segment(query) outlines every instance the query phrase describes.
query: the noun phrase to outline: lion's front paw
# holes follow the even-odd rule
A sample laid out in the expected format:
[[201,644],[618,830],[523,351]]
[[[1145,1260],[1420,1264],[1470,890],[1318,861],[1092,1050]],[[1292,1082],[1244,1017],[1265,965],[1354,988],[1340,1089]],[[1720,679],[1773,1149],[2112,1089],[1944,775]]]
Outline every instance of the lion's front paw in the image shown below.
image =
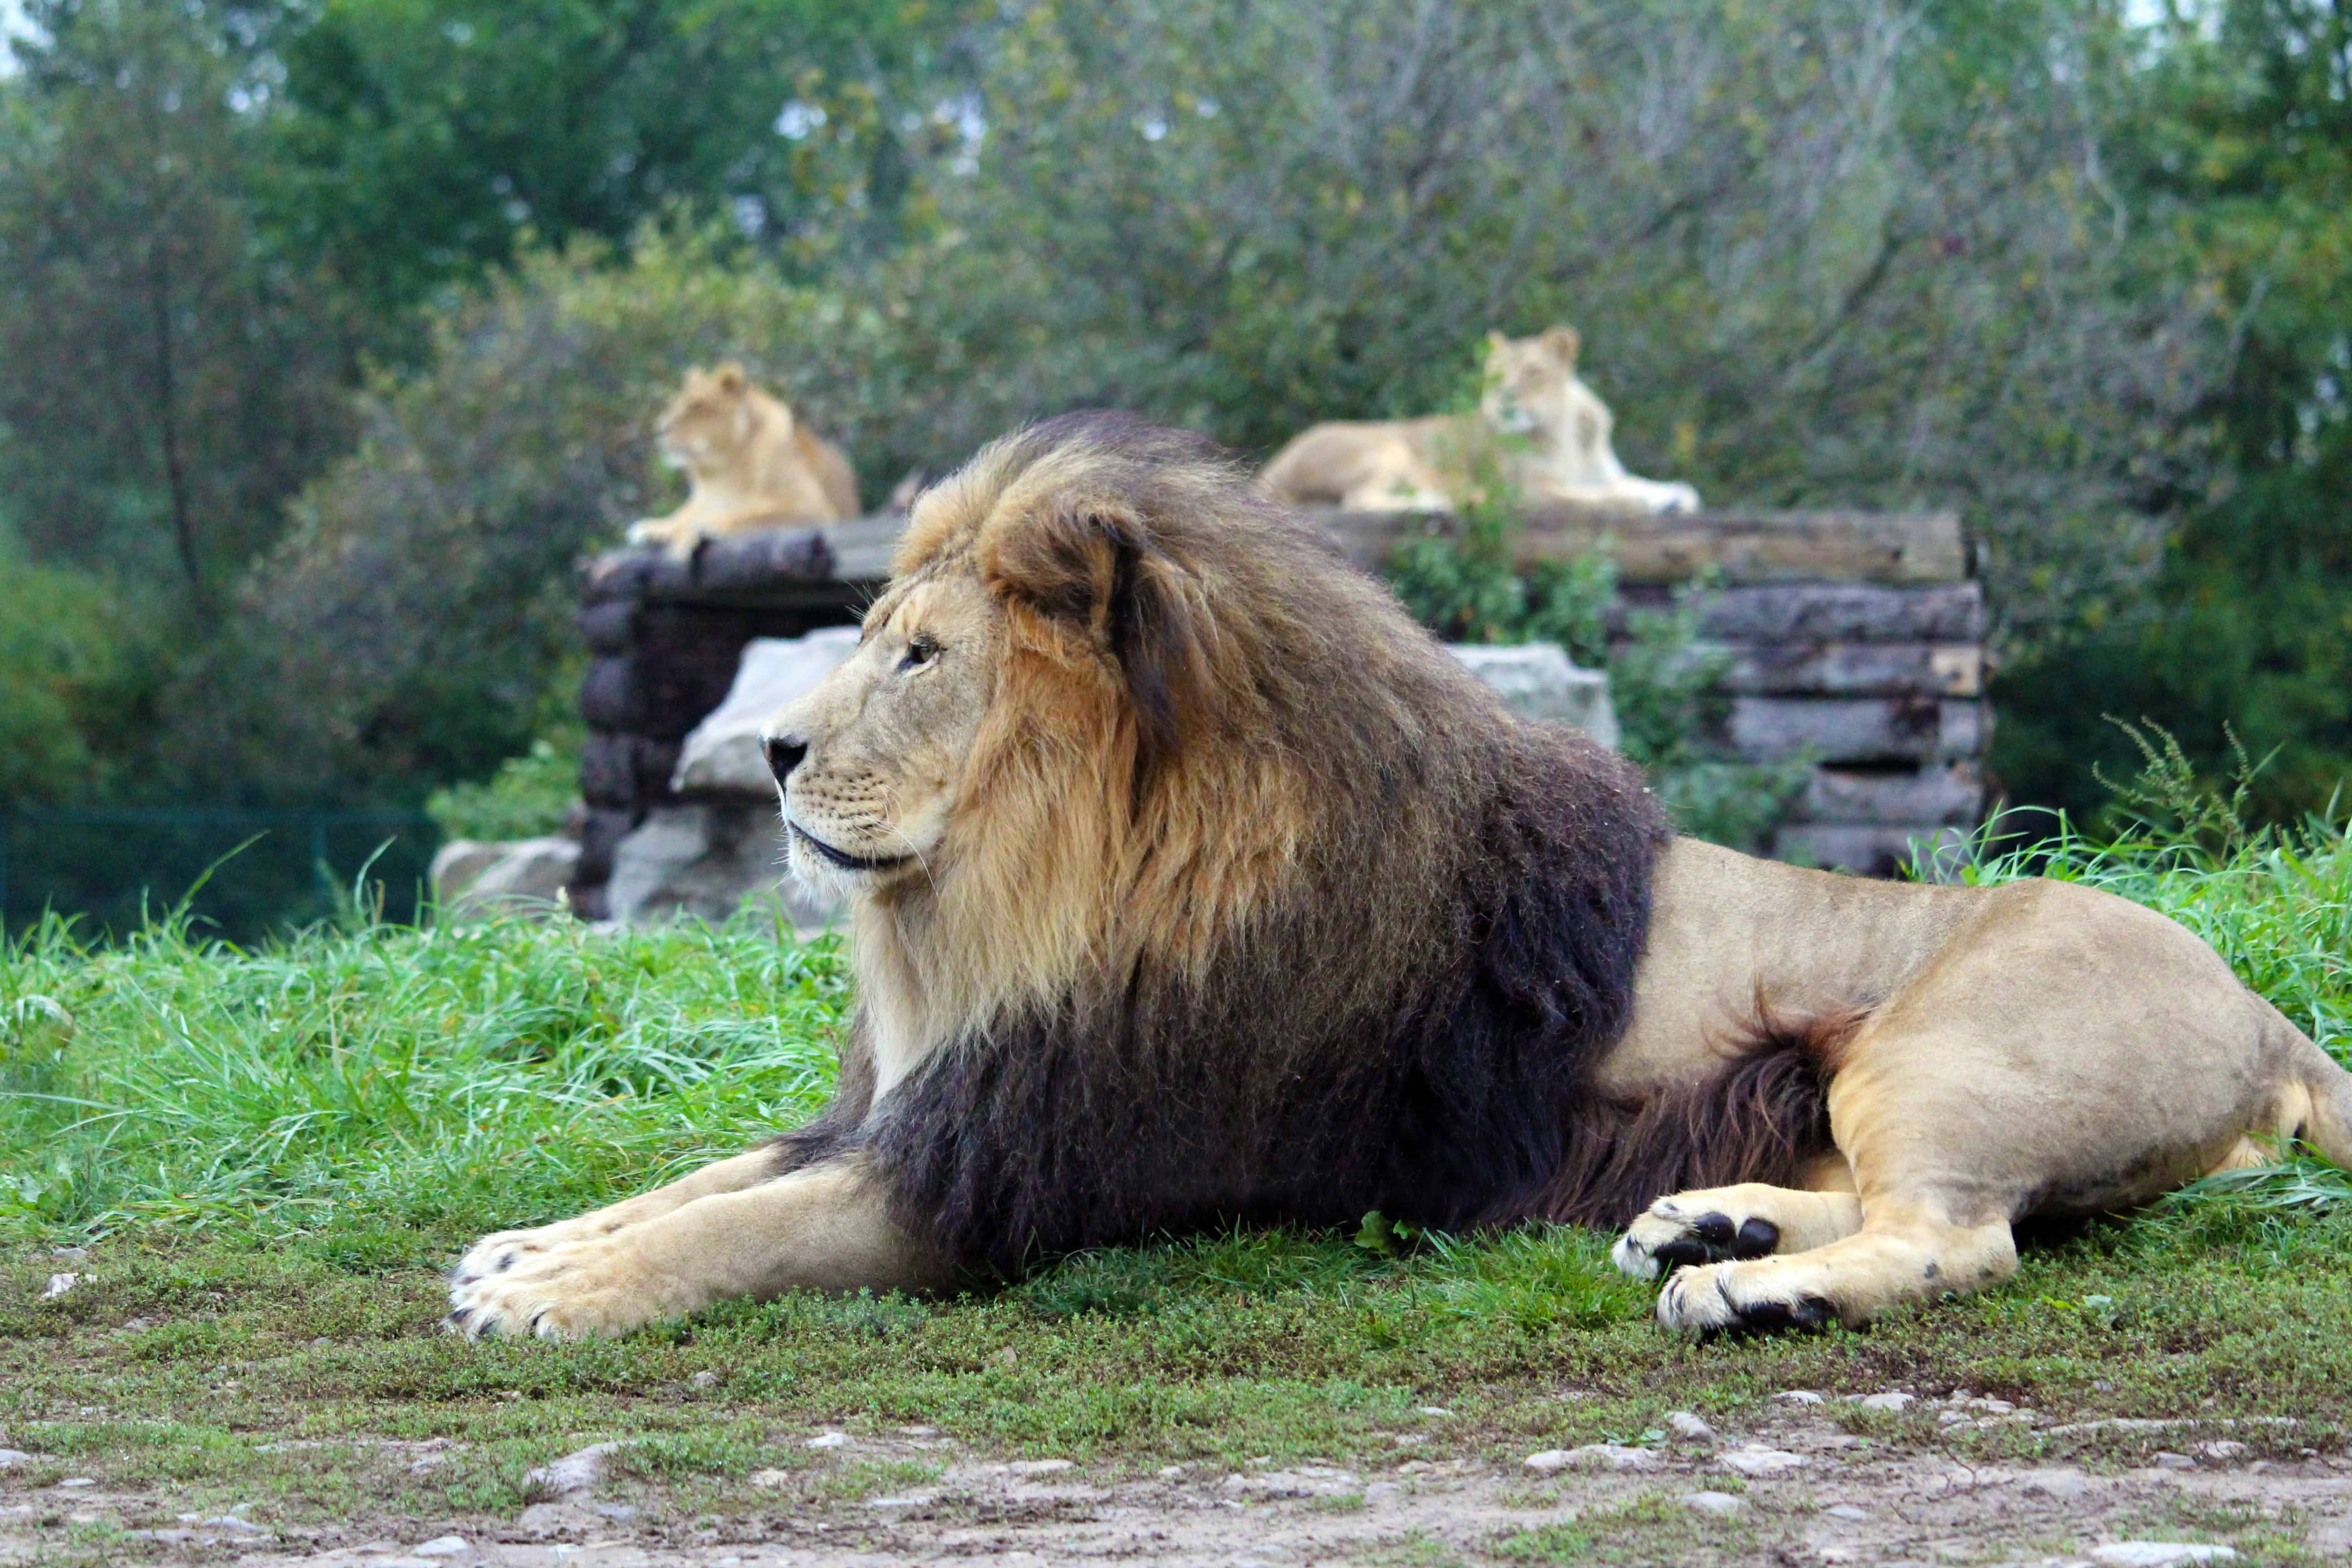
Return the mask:
[[1660,1292],[1654,1310],[1658,1322],[1669,1331],[1705,1336],[1723,1332],[1748,1333],[1823,1329],[1840,1317],[1835,1305],[1769,1263],[1734,1262],[1675,1268]]
[[1636,1279],[1654,1279],[1679,1268],[1768,1256],[1780,1247],[1780,1228],[1761,1215],[1737,1215],[1710,1207],[1700,1211],[1673,1197],[1660,1198],[1632,1222],[1611,1253],[1622,1271]]
[[627,543],[638,546],[646,546],[668,542],[669,531],[660,520],[646,519],[631,523],[625,536]]
[[[656,1321],[683,1314],[697,1303],[677,1299],[677,1284],[643,1260],[625,1232],[603,1237],[586,1237],[523,1252],[503,1237],[486,1237],[467,1257],[488,1257],[491,1267],[469,1270],[463,1265],[453,1279],[446,1327],[469,1337],[499,1336],[570,1340],[620,1334]],[[506,1236],[529,1237],[536,1233],[517,1232]]]

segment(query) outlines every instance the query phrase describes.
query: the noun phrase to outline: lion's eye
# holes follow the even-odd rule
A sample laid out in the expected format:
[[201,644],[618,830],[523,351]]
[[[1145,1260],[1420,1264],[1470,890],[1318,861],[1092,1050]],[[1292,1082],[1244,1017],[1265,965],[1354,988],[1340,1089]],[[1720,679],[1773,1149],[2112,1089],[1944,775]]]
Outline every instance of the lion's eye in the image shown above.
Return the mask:
[[899,665],[900,669],[912,669],[930,663],[940,651],[940,646],[927,637],[919,637],[910,640]]

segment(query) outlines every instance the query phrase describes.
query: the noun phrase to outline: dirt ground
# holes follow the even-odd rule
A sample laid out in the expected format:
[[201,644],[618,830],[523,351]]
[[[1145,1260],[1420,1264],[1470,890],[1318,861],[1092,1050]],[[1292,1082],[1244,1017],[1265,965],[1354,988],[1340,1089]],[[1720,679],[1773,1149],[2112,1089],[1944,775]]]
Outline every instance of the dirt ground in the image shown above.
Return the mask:
[[[1192,1564],[1438,1564],[1451,1563],[2306,1563],[2352,1559],[2352,1455],[2280,1447],[2281,1432],[2266,1433],[2267,1460],[2213,1422],[2178,1427],[2178,1448],[2137,1468],[1964,1463],[1927,1445],[1870,1443],[1842,1428],[1828,1405],[1788,1395],[1753,1428],[1717,1433],[1685,1416],[1662,1447],[1593,1447],[1549,1456],[1549,1471],[1508,1459],[1435,1457],[1443,1439],[1401,1449],[1394,1462],[1349,1468],[1313,1463],[1217,1468],[991,1461],[920,1428],[818,1437],[823,1465],[938,1468],[935,1479],[850,1500],[810,1495],[811,1459],[698,1492],[606,1474],[593,1457],[518,1517],[303,1522],[176,1513],[169,1493],[123,1494],[95,1484],[9,1489],[0,1470],[0,1562],[134,1562],[457,1568],[477,1563],[595,1565],[900,1564],[984,1557],[1020,1563],[1133,1561]],[[1952,1426],[2036,1419],[1953,1401]]]

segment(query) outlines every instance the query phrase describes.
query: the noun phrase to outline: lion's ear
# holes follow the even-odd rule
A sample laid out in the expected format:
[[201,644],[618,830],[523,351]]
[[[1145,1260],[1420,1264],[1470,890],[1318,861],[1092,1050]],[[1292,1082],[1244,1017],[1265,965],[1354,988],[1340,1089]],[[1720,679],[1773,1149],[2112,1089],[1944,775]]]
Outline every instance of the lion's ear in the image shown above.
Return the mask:
[[1118,663],[1135,713],[1146,767],[1171,753],[1206,700],[1210,678],[1203,639],[1204,611],[1197,578],[1161,548],[1147,524],[1122,505],[1072,504],[1051,513],[984,529],[978,542],[979,568],[992,591],[1084,636]]
[[1555,325],[1542,333],[1540,341],[1564,368],[1571,370],[1575,368],[1580,349],[1580,338],[1573,328],[1564,325]]
[[1490,330],[1486,333],[1485,342],[1490,353],[1500,351],[1507,347],[1508,342],[1504,333],[1497,330]]
[[740,362],[729,361],[720,364],[714,374],[713,379],[721,391],[730,393],[740,392],[747,384],[748,376],[745,368]]

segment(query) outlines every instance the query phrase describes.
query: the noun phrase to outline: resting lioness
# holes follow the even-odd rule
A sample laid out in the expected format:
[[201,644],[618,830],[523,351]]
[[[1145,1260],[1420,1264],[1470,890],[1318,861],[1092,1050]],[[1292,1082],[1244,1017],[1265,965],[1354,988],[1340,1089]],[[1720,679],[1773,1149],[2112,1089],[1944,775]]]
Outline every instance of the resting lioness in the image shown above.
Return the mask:
[[858,1002],[834,1106],[811,1124],[648,1194],[566,1222],[487,1237],[457,1266],[450,1321],[461,1331],[574,1338],[793,1289],[929,1288],[1008,1276],[1074,1250],[1236,1221],[1350,1225],[1368,1211],[1456,1232],[1538,1219],[1630,1226],[1616,1255],[1635,1274],[1668,1270],[1657,1318],[1691,1331],[1846,1322],[2000,1280],[2015,1268],[2012,1221],[2138,1204],[2201,1173],[2261,1159],[2257,1140],[2300,1137],[2339,1163],[2352,1156],[2352,1079],[2180,925],[2081,885],[2032,880],[1990,889],[1879,883],[1791,868],[1673,836],[1633,768],[1570,731],[1521,721],[1300,516],[1259,497],[1198,438],[1098,415],[1058,419],[998,441],[918,501],[856,654],[773,721],[768,746],[797,875],[850,899]]
[[1331,422],[1314,426],[1286,444],[1267,465],[1259,482],[1265,494],[1298,504],[1334,504],[1349,510],[1451,510],[1480,471],[1493,465],[1521,500],[1562,502],[1643,512],[1696,511],[1700,498],[1689,484],[1644,479],[1627,472],[1612,448],[1613,418],[1608,407],[1575,373],[1580,341],[1573,330],[1560,325],[1532,338],[1513,341],[1490,332],[1480,413],[1384,422]]
[[688,472],[692,486],[688,502],[667,517],[639,521],[627,531],[631,543],[665,545],[683,555],[701,538],[757,528],[840,520],[858,514],[856,478],[845,455],[797,420],[790,407],[751,382],[741,364],[729,361],[709,373],[693,366],[661,417],[659,433],[665,461]]

